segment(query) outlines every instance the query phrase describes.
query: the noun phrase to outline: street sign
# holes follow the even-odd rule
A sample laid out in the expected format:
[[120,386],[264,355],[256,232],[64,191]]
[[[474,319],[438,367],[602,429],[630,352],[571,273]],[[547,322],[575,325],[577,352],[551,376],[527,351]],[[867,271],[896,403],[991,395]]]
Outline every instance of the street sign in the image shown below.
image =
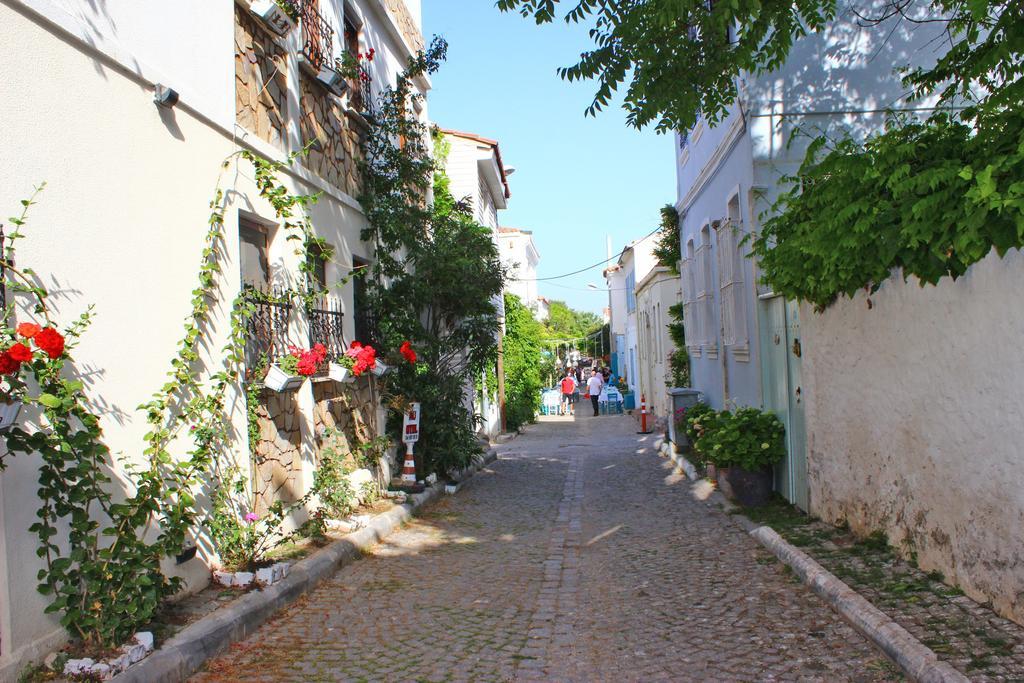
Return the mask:
[[403,423],[403,442],[407,444],[412,444],[418,441],[419,436],[420,416],[420,403],[416,402],[411,404],[404,416]]

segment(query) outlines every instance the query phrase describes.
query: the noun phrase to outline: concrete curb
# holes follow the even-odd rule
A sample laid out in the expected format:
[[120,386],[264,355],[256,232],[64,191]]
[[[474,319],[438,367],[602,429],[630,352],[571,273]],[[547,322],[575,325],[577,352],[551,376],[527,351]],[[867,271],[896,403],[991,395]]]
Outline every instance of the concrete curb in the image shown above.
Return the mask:
[[[419,494],[412,495],[407,503],[373,517],[366,527],[349,534],[295,564],[285,579],[264,589],[250,592],[231,603],[196,621],[168,640],[151,655],[111,680],[117,683],[179,683],[195,672],[209,659],[219,654],[231,644],[243,639],[255,631],[270,617],[343,567],[361,558],[363,550],[368,549],[411,519],[418,510],[443,495],[444,483],[438,483]],[[492,449],[478,457],[465,469],[459,488],[482,468],[497,459],[496,451]]]
[[[791,569],[818,596],[902,669],[908,677],[921,683],[969,683],[969,679],[949,664],[940,660],[936,654],[888,616],[838,578],[826,570],[812,558],[789,543],[770,527],[756,524],[744,516],[734,513],[732,517],[736,523]],[[668,442],[661,445],[662,452],[669,457],[695,482],[698,478],[696,468]],[[730,513],[738,509],[717,491],[704,496],[703,500],[715,503]]]

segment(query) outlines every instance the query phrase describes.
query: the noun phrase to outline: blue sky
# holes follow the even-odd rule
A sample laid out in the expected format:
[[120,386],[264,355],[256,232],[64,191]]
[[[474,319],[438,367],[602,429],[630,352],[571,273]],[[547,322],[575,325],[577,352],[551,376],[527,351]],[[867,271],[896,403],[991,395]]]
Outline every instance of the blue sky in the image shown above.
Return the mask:
[[[435,76],[429,100],[430,119],[443,127],[473,132],[499,141],[505,163],[517,169],[509,179],[512,195],[508,209],[499,214],[502,225],[531,229],[541,257],[538,277],[555,276],[587,266],[606,257],[606,235],[611,235],[614,254],[628,242],[646,234],[657,226],[659,207],[675,201],[675,175],[672,138],[649,130],[639,132],[625,126],[625,113],[617,106],[592,117],[583,117],[595,88],[594,82],[569,83],[559,79],[555,68],[572,64],[589,42],[584,28],[566,26],[561,20],[539,27],[518,15],[498,12],[492,0],[423,0],[424,35],[441,35],[449,41],[448,61]],[[604,287],[600,266],[579,275],[539,284],[540,295],[565,301],[575,308],[597,312],[607,305],[607,293],[587,290],[588,282]]]

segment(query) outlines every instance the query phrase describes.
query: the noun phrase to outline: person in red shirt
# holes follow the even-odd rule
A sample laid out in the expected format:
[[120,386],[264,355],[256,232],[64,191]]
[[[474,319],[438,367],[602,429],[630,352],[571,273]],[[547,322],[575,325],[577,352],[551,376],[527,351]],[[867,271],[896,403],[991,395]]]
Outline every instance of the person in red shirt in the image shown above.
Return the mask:
[[571,368],[567,368],[565,376],[561,381],[560,385],[561,391],[561,396],[562,414],[566,414],[567,410],[569,415],[574,415],[574,405],[572,399],[577,385],[572,373]]

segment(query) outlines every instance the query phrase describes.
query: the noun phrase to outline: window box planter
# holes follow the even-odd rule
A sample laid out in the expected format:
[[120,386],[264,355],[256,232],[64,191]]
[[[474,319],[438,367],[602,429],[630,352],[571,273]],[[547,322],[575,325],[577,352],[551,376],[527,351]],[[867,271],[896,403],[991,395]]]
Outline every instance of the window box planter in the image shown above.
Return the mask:
[[250,10],[255,14],[260,17],[265,24],[275,33],[282,36],[291,31],[296,25],[295,21],[283,7],[274,0],[252,0],[250,4]]
[[355,378],[350,369],[338,363],[330,363],[329,365],[328,376],[330,379],[340,383],[353,383]]
[[298,63],[301,70],[311,77],[315,78],[318,77],[320,71],[320,67],[310,60],[308,56],[303,52],[299,52],[298,57]]
[[756,471],[750,471],[740,467],[717,467],[717,482],[719,488],[728,499],[748,507],[756,507],[765,505],[771,500],[773,488],[773,468],[768,466]]
[[316,76],[317,81],[333,94],[340,97],[344,94],[348,86],[342,75],[335,70],[327,66],[322,66]]
[[381,377],[390,371],[391,367],[387,365],[379,360],[377,360],[374,367],[372,371],[373,375],[377,377]]
[[13,426],[16,422],[23,404],[20,399],[12,399],[5,402],[0,402],[0,431],[6,430]]
[[298,389],[305,380],[305,377],[300,375],[290,375],[280,368],[278,365],[274,364],[270,368],[264,381],[266,387],[278,392],[292,391]]

